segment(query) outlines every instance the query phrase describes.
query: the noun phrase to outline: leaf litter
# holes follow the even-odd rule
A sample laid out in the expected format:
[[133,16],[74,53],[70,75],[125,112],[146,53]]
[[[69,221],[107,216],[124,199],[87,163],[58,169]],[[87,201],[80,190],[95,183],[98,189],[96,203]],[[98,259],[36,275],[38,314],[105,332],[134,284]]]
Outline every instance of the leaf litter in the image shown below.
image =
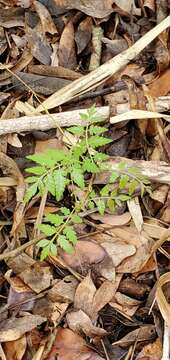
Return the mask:
[[[170,118],[169,75],[169,29],[170,23],[168,1],[161,2],[154,0],[139,1],[129,0],[86,1],[48,0],[22,0],[2,1],[0,3],[0,52],[1,56],[0,93],[0,235],[1,261],[0,282],[1,291],[0,320],[0,355],[3,359],[64,360],[141,359],[164,360],[170,357],[169,341],[169,262],[170,256],[169,239],[170,210],[169,125]],[[91,172],[92,178],[87,176],[88,192],[93,184],[98,192],[103,191],[103,197],[108,198],[121,187],[121,196],[115,205],[110,198],[109,207],[105,209],[105,201],[92,201],[91,208],[87,207],[84,180],[78,166],[71,170],[72,182],[65,191],[61,181],[66,175],[58,172],[57,184],[52,181],[48,184],[48,192],[41,198],[42,185],[39,194],[34,186],[34,195],[29,203],[25,203],[27,169],[35,165],[26,156],[57,149],[58,156],[80,142],[80,135],[88,122],[92,138],[89,151],[91,159],[97,150],[95,141],[99,144],[98,162],[102,153],[110,156],[109,160],[105,158],[109,169],[98,172],[92,163],[85,162],[86,173]],[[61,234],[58,254],[53,241],[48,238],[49,230],[53,236],[55,226],[64,226],[73,209],[72,193],[80,201],[85,199],[74,223]],[[133,168],[152,184],[152,191],[142,193]],[[86,115],[95,104],[100,120],[91,129]],[[123,176],[114,176],[119,164],[126,163]],[[128,179],[130,171],[135,178],[131,183],[132,195],[129,199]],[[105,128],[106,138],[93,138],[101,132],[101,120]],[[38,241],[47,256],[40,257]],[[48,158],[45,165],[41,163],[37,174],[41,176],[42,166],[48,166]],[[114,182],[109,189],[111,171]],[[51,253],[46,252],[45,245],[50,246]],[[46,237],[39,231],[46,228]],[[56,191],[57,200],[53,195]]]

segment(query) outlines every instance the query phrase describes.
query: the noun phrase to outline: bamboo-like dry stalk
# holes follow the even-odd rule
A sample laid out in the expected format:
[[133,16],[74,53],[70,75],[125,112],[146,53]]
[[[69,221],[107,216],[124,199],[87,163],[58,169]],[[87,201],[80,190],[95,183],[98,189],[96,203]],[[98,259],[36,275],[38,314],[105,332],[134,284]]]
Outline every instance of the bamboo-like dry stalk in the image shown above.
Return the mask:
[[119,54],[109,61],[102,65],[97,69],[93,71],[89,74],[79,79],[68,85],[56,92],[52,95],[40,105],[37,107],[36,112],[39,112],[50,109],[65,103],[74,98],[94,88],[105,81],[118,71],[124,67],[132,60],[149,44],[163,31],[170,26],[170,15],[160,23],[148,32],[133,45],[131,47]]

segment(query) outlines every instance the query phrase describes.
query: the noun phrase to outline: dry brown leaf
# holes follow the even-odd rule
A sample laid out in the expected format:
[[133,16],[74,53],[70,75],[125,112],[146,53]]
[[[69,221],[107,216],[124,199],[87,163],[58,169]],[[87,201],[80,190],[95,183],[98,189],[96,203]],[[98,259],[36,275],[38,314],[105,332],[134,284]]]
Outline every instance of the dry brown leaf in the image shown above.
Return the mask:
[[53,35],[58,32],[52,18],[48,10],[47,9],[41,2],[34,0],[33,3],[35,7],[35,9],[40,18],[41,23],[43,32],[46,33],[46,32],[51,34]]
[[75,293],[74,304],[75,309],[79,309],[84,311],[90,317],[90,319],[93,314],[93,307],[92,309],[93,299],[96,292],[96,288],[91,278],[90,274],[89,273],[86,277],[78,286]]
[[51,268],[48,266],[44,266],[40,263],[36,262],[38,263],[34,263],[31,267],[26,269],[19,274],[19,277],[23,280],[25,284],[27,284],[30,288],[31,289],[37,293],[37,294],[46,289],[51,285],[51,282],[53,278]]
[[153,97],[156,97],[163,96],[167,95],[170,90],[170,69],[167,69],[165,72],[160,75],[160,77],[155,79],[149,86],[150,95]]
[[88,315],[81,310],[77,311],[73,311],[69,313],[67,313],[66,317],[69,328],[79,334],[82,332],[87,336],[92,337],[99,337],[107,335],[107,333],[104,329],[94,326]]
[[79,25],[76,31],[75,35],[75,39],[77,47],[77,53],[80,54],[88,45],[91,39],[92,33],[92,18],[90,17],[86,17]]
[[122,347],[128,347],[137,341],[137,342],[141,342],[145,341],[152,340],[155,338],[156,334],[155,326],[153,325],[144,325],[137,329],[132,331],[125,336],[121,339],[120,340],[113,343],[114,346],[119,344]]
[[126,295],[119,292],[116,292],[115,296],[113,298],[110,302],[109,305],[114,308],[114,309],[119,311],[125,315],[125,316],[132,317],[135,313],[138,308],[141,304],[141,301],[134,299],[133,299]]
[[39,315],[43,317],[46,317],[49,321],[54,323],[55,326],[59,324],[65,314],[68,307],[68,303],[53,302],[49,300],[45,295],[43,298],[37,299],[37,300],[33,309],[33,314],[35,315]]
[[28,332],[40,325],[47,320],[45,319],[47,318],[36,315],[28,315],[23,317],[17,318],[10,318],[1,322],[0,337],[0,341],[3,342],[17,340],[27,332]]
[[114,215],[109,214],[101,215],[97,213],[91,214],[90,215],[91,218],[95,220],[99,220],[103,223],[105,224],[117,226],[121,226],[125,225],[129,223],[131,219],[131,216],[129,212],[125,212],[124,214],[120,215]]
[[63,302],[72,303],[74,300],[76,289],[78,285],[78,281],[71,275],[64,277],[64,279],[60,281],[59,281],[50,289],[48,293],[48,297],[51,301],[58,302]]
[[7,360],[22,360],[24,354],[27,346],[27,342],[26,337],[25,335],[20,338],[14,341],[6,342],[5,343],[3,347],[5,352],[5,354],[7,358]]
[[137,356],[136,359],[137,360],[161,360],[162,358],[162,346],[161,342],[159,338],[157,338],[156,341],[153,342],[145,346],[144,347]]
[[38,60],[41,64],[48,65],[52,62],[51,61],[52,50],[47,40],[46,36],[43,32],[41,24],[38,24],[37,26],[32,29],[32,28],[27,25],[26,28],[26,37],[28,42],[28,46],[33,57]]
[[56,358],[56,354],[58,360],[105,360],[100,355],[96,353],[88,347],[87,346],[85,340],[79,335],[73,332],[72,330],[68,329],[64,329],[60,328],[58,330],[56,338],[53,347],[51,351],[48,355],[48,359],[53,360]]
[[118,287],[122,276],[119,274],[117,274],[116,277],[115,281],[112,282],[110,281],[105,280],[96,292],[93,299],[93,313],[92,311],[93,318],[95,318],[98,312],[113,298],[116,291]]
[[105,0],[103,3],[103,0],[85,0],[87,1],[79,0],[71,0],[73,1],[67,0],[54,0],[54,1],[56,5],[66,9],[77,9],[81,11],[90,16],[98,18],[104,18],[112,13],[113,9],[112,10],[112,5],[114,1],[115,0]]
[[34,260],[29,256],[25,253],[22,253],[13,258],[9,258],[6,262],[9,268],[13,270],[15,274],[19,274],[37,262]]
[[136,227],[139,232],[141,232],[143,225],[143,218],[141,209],[138,196],[134,198],[127,201],[128,208],[133,220]]
[[166,299],[166,298],[163,292],[162,288],[166,283],[170,282],[170,272],[163,274],[159,279],[157,283],[156,296],[156,300],[158,304],[159,308],[163,318],[170,328],[170,305]]
[[106,254],[105,250],[101,246],[94,242],[90,241],[78,241],[75,247],[75,250],[74,255],[70,255],[62,251],[60,251],[60,255],[63,260],[64,260],[66,264],[74,269],[82,271],[86,271],[93,265],[100,263],[105,258]]
[[75,47],[75,42],[74,38],[75,36],[74,31],[74,27],[71,21],[65,26],[65,27],[61,36],[59,46],[59,65],[69,69],[73,70],[76,68],[77,64],[76,54]]
[[120,240],[114,240],[112,241],[106,241],[101,243],[102,247],[103,247],[111,258],[113,262],[114,267],[116,267],[120,265],[123,260],[135,254],[136,253],[136,249],[134,245],[128,244]]

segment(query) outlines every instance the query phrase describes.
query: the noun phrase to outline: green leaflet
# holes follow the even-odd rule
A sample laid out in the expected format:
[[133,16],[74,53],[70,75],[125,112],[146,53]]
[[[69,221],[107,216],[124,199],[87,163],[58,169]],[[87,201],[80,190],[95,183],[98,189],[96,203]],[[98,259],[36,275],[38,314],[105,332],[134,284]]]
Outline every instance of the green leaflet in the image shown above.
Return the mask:
[[64,230],[63,229],[63,233],[70,242],[74,245],[77,243],[77,236],[75,231],[73,227],[71,226],[66,226]]
[[82,189],[84,189],[85,186],[84,177],[82,170],[79,168],[73,168],[71,175],[71,177],[75,184],[76,184]]
[[59,235],[58,239],[57,240],[58,244],[63,250],[69,254],[73,254],[74,253],[74,249],[73,247],[67,239],[66,236],[62,235]]
[[51,236],[55,234],[56,232],[56,228],[53,226],[46,224],[39,224],[38,223],[37,228],[43,232],[46,236]]
[[54,214],[48,214],[46,218],[47,220],[48,221],[52,224],[58,226],[62,224],[63,224],[64,220],[64,217],[57,214],[56,215]]
[[66,179],[62,170],[56,170],[53,172],[53,176],[55,183],[55,187],[56,197],[57,201],[60,201],[62,199],[63,195],[66,185]]
[[31,198],[36,194],[37,190],[37,183],[36,183],[32,185],[27,189],[24,199],[24,202],[27,203],[28,203]]

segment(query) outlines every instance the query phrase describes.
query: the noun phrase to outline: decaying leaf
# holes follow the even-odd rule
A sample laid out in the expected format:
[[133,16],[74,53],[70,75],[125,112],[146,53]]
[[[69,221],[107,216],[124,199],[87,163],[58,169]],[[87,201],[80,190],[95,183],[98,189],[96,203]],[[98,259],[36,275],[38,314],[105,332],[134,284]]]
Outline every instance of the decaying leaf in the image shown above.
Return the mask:
[[104,358],[100,356],[100,355],[96,353],[88,347],[87,346],[85,340],[79,335],[73,332],[72,330],[68,329],[64,329],[60,328],[57,333],[54,344],[49,354],[48,355],[49,359],[54,359],[57,354],[58,360],[86,360],[84,359],[91,360],[104,360]]
[[63,8],[68,9],[77,9],[81,11],[90,16],[98,18],[103,18],[111,14],[113,10],[112,8],[113,0],[105,0],[104,2],[101,0],[86,0],[85,2],[82,0],[74,0],[70,2],[70,0],[55,0],[55,4]]
[[128,347],[132,344],[136,342],[146,341],[150,340],[154,340],[154,339],[156,336],[155,326],[153,325],[144,325],[137,329],[130,332],[121,339],[120,340],[113,343],[114,346],[118,344],[122,347]]
[[77,311],[73,311],[67,314],[66,317],[69,328],[77,333],[81,334],[82,331],[85,335],[93,338],[94,337],[99,337],[107,335],[107,333],[104,329],[94,326],[92,322],[86,313],[81,310]]
[[159,338],[157,338],[156,341],[152,342],[152,343],[145,346],[144,347],[138,355],[137,354],[136,360],[146,360],[144,359],[151,360],[161,360],[162,358],[162,351],[161,342]]
[[0,340],[1,342],[12,341],[16,340],[23,336],[26,333],[30,331],[47,320],[45,319],[47,318],[36,315],[28,315],[23,317],[17,318],[10,318],[1,323],[0,336]]
[[72,303],[74,300],[76,289],[78,285],[78,281],[74,277],[70,275],[71,276],[66,276],[63,280],[59,281],[50,289],[48,293],[48,297],[50,300],[55,302],[56,301],[61,302]]
[[80,309],[84,311],[90,317],[92,316],[93,312],[92,306],[93,302],[93,298],[95,294],[96,290],[96,288],[91,278],[90,274],[89,273],[86,277],[78,286],[75,293],[74,304],[75,309]]
[[76,68],[77,63],[76,56],[75,47],[74,32],[74,28],[72,22],[69,22],[65,27],[61,37],[60,39],[59,48],[59,65],[72,70]]
[[46,289],[49,287],[53,278],[51,270],[49,266],[41,266],[41,264],[37,263],[35,263],[30,267],[26,269],[19,274],[19,277],[23,280],[25,284],[27,284],[30,288],[31,289],[37,293],[37,294]]
[[12,341],[6,341],[4,344],[4,348],[5,354],[7,358],[7,360],[22,360],[24,354],[27,346],[26,336],[25,335],[20,338],[16,340]]

